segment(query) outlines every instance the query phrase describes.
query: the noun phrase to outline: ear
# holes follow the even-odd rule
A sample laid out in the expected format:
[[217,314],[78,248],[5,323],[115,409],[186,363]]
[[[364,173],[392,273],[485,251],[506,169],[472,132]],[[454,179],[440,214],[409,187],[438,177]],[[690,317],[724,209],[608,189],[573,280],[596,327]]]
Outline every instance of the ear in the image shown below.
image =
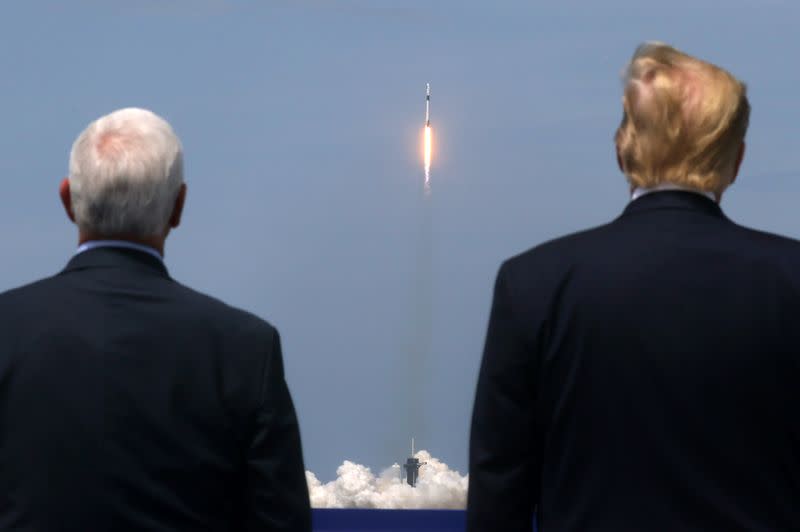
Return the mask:
[[61,182],[59,188],[59,194],[66,213],[69,219],[75,224],[75,218],[74,213],[72,207],[70,187],[69,179],[65,177]]
[[174,228],[179,227],[185,202],[185,199],[187,191],[187,187],[185,183],[180,185],[181,186],[178,194],[176,198],[172,213],[169,220],[169,227]]
[[618,165],[619,169],[624,173],[624,167],[623,169],[622,159],[619,150],[618,146],[616,149],[616,158]]
[[746,147],[744,140],[739,149],[734,169],[734,172],[731,179],[730,184],[734,183],[739,172],[742,163],[744,158]]

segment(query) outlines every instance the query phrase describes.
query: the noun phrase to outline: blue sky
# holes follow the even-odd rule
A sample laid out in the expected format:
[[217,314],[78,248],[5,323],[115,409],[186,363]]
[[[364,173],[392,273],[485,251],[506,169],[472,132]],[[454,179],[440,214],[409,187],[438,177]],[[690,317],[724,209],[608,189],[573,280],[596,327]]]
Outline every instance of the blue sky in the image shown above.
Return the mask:
[[[620,72],[638,42],[659,39],[723,66],[748,83],[753,108],[747,155],[739,180],[722,202],[728,215],[740,223],[800,237],[800,182],[799,32],[800,4],[791,1],[527,2],[316,0],[247,2],[156,0],[132,2],[7,2],[0,9],[0,168],[5,182],[0,202],[0,229],[5,251],[0,267],[0,289],[9,288],[58,271],[73,252],[76,236],[56,200],[58,181],[66,174],[70,143],[90,120],[122,106],[150,107],[171,122],[184,143],[188,197],[184,223],[167,241],[167,263],[174,278],[268,319],[282,332],[288,378],[300,417],[307,467],[328,480],[344,458],[380,468],[405,458],[409,436],[456,469],[466,473],[468,422],[495,272],[502,259],[556,236],[616,217],[626,202],[626,185],[615,164],[612,137],[620,117]],[[414,350],[419,216],[422,212],[421,132],[425,82],[431,82],[435,152],[432,175],[432,344],[409,385],[408,354]],[[419,420],[407,419],[413,400],[425,406]]]

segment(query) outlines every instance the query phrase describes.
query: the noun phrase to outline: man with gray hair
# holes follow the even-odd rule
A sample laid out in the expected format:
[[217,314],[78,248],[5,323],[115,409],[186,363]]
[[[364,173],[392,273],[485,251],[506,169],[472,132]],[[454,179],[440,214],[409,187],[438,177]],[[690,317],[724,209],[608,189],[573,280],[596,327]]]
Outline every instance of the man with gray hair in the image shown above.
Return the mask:
[[750,108],[744,84],[723,69],[657,42],[639,46],[627,69],[623,97],[623,118],[616,134],[616,155],[630,190],[630,201],[621,216],[602,226],[547,242],[502,263],[497,278],[472,418],[467,531],[532,531],[534,510],[541,530],[548,532],[587,531],[800,530],[800,327],[800,242],[749,229],[728,220],[718,203],[735,179],[742,161]]
[[167,122],[146,109],[121,109],[95,121],[75,140],[70,157],[70,176],[61,182],[60,195],[68,216],[79,227],[79,249],[63,271],[54,276],[0,295],[0,529],[11,531],[132,531],[136,530],[311,531],[310,510],[296,416],[284,376],[278,331],[258,317],[191,290],[170,278],[163,262],[165,238],[180,222],[186,194],[180,142]]

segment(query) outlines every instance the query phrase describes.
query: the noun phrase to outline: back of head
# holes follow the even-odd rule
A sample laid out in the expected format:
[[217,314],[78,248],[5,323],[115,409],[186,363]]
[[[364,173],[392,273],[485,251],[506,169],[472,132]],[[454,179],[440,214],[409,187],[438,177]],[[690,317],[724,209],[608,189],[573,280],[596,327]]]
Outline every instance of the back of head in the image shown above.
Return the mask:
[[615,138],[621,167],[633,186],[648,188],[668,183],[721,194],[735,177],[737,162],[748,124],[750,110],[745,85],[723,69],[660,43],[648,43],[639,46],[627,68],[624,81],[623,118]]
[[124,236],[131,237],[149,237],[162,235],[165,231],[183,180],[182,148],[179,140],[168,123],[162,118],[147,110],[135,108],[127,108],[113,112],[94,121],[81,133],[72,146],[69,177],[71,201],[76,223],[82,232],[104,237]]

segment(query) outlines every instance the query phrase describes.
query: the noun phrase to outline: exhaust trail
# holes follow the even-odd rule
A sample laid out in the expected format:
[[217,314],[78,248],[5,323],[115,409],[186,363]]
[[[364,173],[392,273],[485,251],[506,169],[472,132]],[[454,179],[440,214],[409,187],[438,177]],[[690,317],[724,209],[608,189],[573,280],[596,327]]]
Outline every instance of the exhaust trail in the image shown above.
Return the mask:
[[413,308],[414,309],[412,341],[408,361],[409,382],[415,383],[414,388],[408,391],[408,433],[405,437],[418,436],[423,442],[428,441],[428,429],[426,419],[425,391],[426,376],[430,368],[430,360],[432,341],[432,273],[433,265],[431,164],[432,158],[432,131],[430,123],[430,84],[426,84],[425,120],[423,134],[423,162],[424,178],[418,213],[418,228],[416,256],[416,265]]

